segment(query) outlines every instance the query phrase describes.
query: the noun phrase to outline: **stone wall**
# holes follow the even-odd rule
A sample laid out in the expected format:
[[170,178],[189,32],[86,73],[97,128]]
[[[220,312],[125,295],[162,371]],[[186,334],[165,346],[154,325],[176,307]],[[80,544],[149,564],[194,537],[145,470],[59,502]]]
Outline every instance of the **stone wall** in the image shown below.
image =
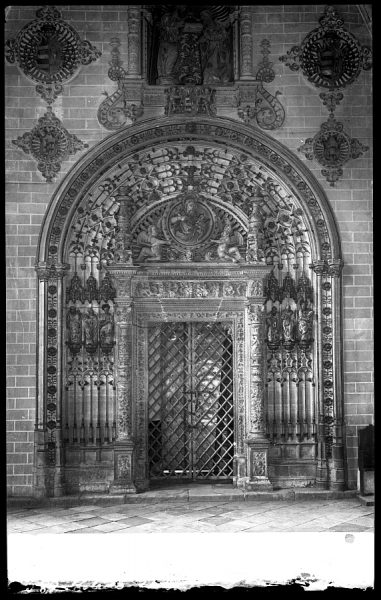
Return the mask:
[[[7,463],[9,494],[28,495],[32,492],[33,447],[36,388],[36,278],[34,268],[39,232],[50,199],[67,172],[86,151],[79,152],[63,163],[55,183],[47,183],[37,169],[36,161],[10,142],[33,128],[46,109],[46,103],[37,95],[34,85],[13,65],[5,64],[6,242],[7,282]],[[373,421],[373,400],[372,241],[372,163],[370,150],[361,157],[346,164],[343,175],[333,188],[326,182],[316,161],[310,161],[298,153],[325,190],[335,212],[341,236],[344,262],[343,283],[344,396],[348,467],[348,484],[350,488],[356,487],[357,471],[357,430]],[[279,98],[287,112],[283,127],[269,134],[295,152],[307,138],[313,137],[328,116],[316,89],[298,72],[293,72],[277,59],[319,25],[318,18],[323,14],[324,5],[281,5],[277,6],[252,6],[253,44],[253,67],[261,61],[260,42],[267,38],[271,44],[269,57],[276,73],[275,81],[265,86],[272,94],[281,91]],[[121,38],[120,59],[127,65],[127,7],[119,5],[59,6],[63,19],[74,27],[82,39],[86,39],[101,51],[102,55],[96,62],[82,67],[55,102],[52,108],[67,130],[92,147],[109,134],[97,121],[97,110],[104,97],[103,92],[115,92],[115,84],[107,77],[112,37]],[[342,122],[347,133],[369,147],[372,139],[371,71],[362,71],[358,79],[344,91],[344,99],[335,111],[335,117]],[[36,17],[37,6],[11,6],[6,9],[5,39],[15,36],[21,28]],[[339,5],[339,10],[346,28],[357,37],[362,44],[370,44],[370,35],[356,5]]]

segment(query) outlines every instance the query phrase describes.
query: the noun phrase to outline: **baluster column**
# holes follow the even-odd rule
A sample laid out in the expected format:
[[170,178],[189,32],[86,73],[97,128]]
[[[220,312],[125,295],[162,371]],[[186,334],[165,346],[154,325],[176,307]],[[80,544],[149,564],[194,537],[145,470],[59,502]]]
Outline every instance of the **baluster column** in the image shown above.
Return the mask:
[[264,307],[263,284],[261,280],[251,283],[251,296],[245,301],[245,315],[249,346],[249,362],[248,366],[249,378],[248,421],[248,436],[246,441],[248,449],[248,479],[245,487],[250,490],[256,490],[273,489],[268,477],[268,454],[269,442],[266,435],[265,400],[264,385],[264,351],[265,347],[264,332]]
[[128,61],[126,78],[133,79],[141,79],[141,6],[131,5],[127,7],[127,16],[128,34],[127,38],[128,50]]
[[255,80],[255,76],[253,74],[253,50],[252,27],[252,11],[250,6],[241,6],[240,11],[240,35],[241,39],[240,68],[240,80]]
[[115,243],[114,262],[106,267],[107,271],[111,274],[117,293],[115,300],[116,341],[116,363],[115,367],[116,381],[116,437],[114,445],[114,481],[110,489],[110,493],[136,493],[134,482],[134,460],[132,387],[132,313],[131,280],[137,270],[132,264],[130,225],[132,202],[130,197],[121,189],[118,198],[120,206],[118,217],[118,226]]

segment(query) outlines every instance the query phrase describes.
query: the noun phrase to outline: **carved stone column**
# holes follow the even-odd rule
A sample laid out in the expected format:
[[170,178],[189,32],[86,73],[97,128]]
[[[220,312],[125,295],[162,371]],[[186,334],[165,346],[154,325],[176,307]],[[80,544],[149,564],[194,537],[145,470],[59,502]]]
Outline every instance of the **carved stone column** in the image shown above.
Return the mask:
[[250,6],[241,6],[240,13],[240,35],[241,41],[240,64],[240,80],[253,80],[256,78],[253,74],[253,51],[252,28],[252,12]]
[[327,261],[317,260],[310,265],[317,276],[319,326],[318,333],[318,344],[321,359],[319,384],[320,388],[319,397],[318,453],[317,486],[325,489],[342,490],[345,486],[344,457],[343,404],[341,384],[341,282],[340,277],[343,264],[341,259],[331,259]]
[[331,454],[330,475],[329,487],[333,490],[341,490],[345,489],[344,430],[343,407],[343,396],[341,372],[342,371],[341,334],[341,275],[344,262],[340,259],[328,259],[328,274],[332,288],[331,294],[332,312],[332,336],[333,340],[332,359],[332,375],[334,395],[333,400],[333,434]]
[[60,318],[62,311],[62,293],[63,279],[70,267],[68,264],[39,262],[35,267],[38,278],[38,299],[40,319],[38,325],[38,375],[36,401],[36,410],[34,440],[34,496],[60,496],[64,494],[63,473],[62,431],[61,410],[61,388],[60,383],[62,375],[62,322]]
[[141,79],[141,6],[129,5],[127,8],[127,14],[128,36],[127,42],[128,46],[128,61],[126,78],[133,79]]
[[251,295],[257,291],[257,295],[249,297],[246,301],[245,312],[250,347],[249,352],[249,423],[247,440],[249,468],[249,477],[245,487],[250,490],[272,490],[272,486],[268,478],[268,452],[269,442],[266,436],[265,421],[264,388],[264,351],[265,347],[263,318],[264,312],[264,302],[262,281],[252,282]]
[[132,420],[133,422],[132,391],[132,316],[131,279],[137,270],[132,264],[131,249],[130,221],[132,206],[131,198],[121,189],[118,198],[120,205],[114,255],[114,263],[105,267],[111,275],[117,293],[115,303],[116,341],[116,392],[117,396],[116,417],[116,438],[114,446],[114,482],[110,489],[110,493],[137,493],[133,481],[134,477],[133,468],[133,456],[134,450]]

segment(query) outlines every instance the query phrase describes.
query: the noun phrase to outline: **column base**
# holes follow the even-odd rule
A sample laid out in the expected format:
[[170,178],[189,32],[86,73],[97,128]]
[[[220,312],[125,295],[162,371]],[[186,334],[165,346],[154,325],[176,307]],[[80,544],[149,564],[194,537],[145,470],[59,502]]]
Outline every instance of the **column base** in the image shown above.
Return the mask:
[[245,485],[245,490],[250,491],[273,491],[273,486],[268,478],[266,477],[260,478],[262,477],[257,477],[250,479]]
[[127,483],[123,482],[118,482],[116,481],[110,485],[109,492],[110,495],[115,495],[136,494],[137,492],[135,485],[131,482]]
[[268,477],[268,451],[269,443],[267,439],[263,437],[254,438],[248,438],[247,442],[249,453],[249,476],[245,482],[245,489],[251,491],[272,491],[273,487]]
[[114,480],[111,484],[109,490],[109,494],[136,494],[137,492],[133,480],[133,443],[130,439],[122,442],[117,442],[114,448]]

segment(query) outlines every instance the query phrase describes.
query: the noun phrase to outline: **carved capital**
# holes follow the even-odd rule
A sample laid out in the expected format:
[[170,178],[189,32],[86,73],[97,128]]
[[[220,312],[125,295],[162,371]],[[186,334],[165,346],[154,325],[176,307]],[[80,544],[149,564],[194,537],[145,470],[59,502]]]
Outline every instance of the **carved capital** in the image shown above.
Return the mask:
[[43,281],[47,281],[50,279],[62,279],[70,269],[70,265],[66,263],[57,263],[45,262],[41,261],[35,265],[35,269],[37,273],[39,280]]
[[340,277],[344,264],[343,260],[341,259],[328,259],[328,274],[334,277]]
[[326,261],[321,259],[319,259],[314,261],[314,262],[310,264],[310,268],[315,272],[317,276],[321,276],[325,274],[327,272],[327,268]]
[[132,308],[131,303],[123,303],[118,302],[116,306],[115,315],[115,319],[117,324],[120,325],[124,325],[131,324],[132,314]]

